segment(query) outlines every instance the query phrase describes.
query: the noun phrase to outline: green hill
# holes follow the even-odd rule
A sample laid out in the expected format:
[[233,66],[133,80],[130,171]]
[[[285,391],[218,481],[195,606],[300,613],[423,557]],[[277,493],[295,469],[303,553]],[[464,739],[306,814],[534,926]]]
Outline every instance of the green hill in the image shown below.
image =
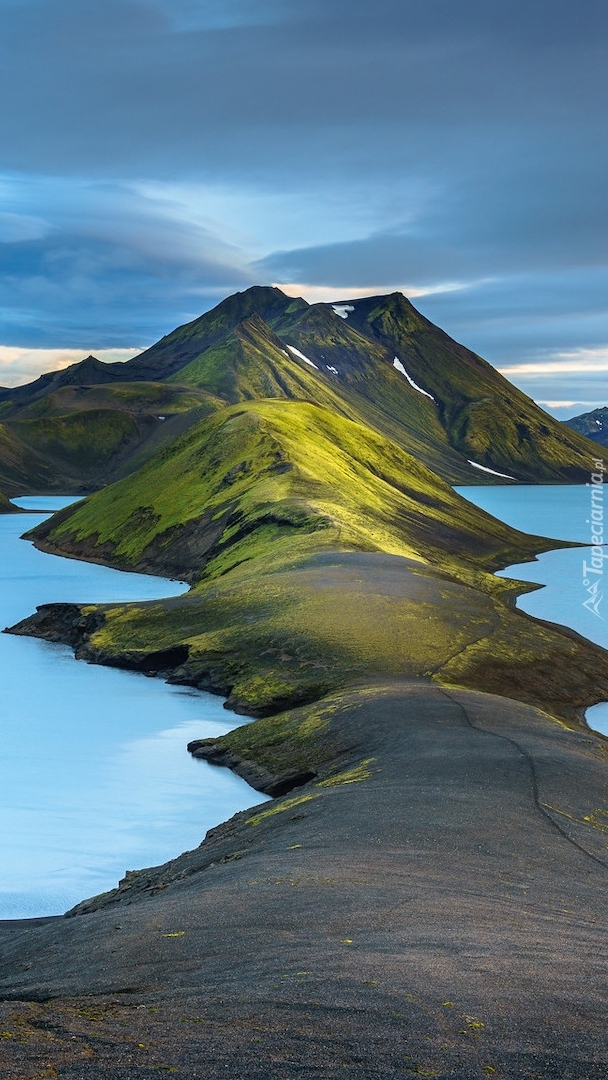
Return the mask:
[[392,675],[430,677],[530,701],[572,721],[576,710],[608,688],[608,659],[578,638],[517,613],[508,602],[516,586],[489,571],[556,544],[513,531],[460,498],[448,485],[387,438],[324,407],[305,402],[270,400],[237,404],[214,413],[146,463],[141,470],[45,522],[30,534],[41,547],[87,558],[189,579],[195,585],[187,595],[166,601],[133,605],[88,606],[71,615],[41,612],[21,632],[51,633],[71,642],[85,659],[168,674],[173,680],[225,693],[236,710],[260,716],[317,697],[359,679]]
[[[313,403],[265,400],[220,409],[147,462],[137,473],[99,492],[60,519],[56,515],[38,532],[51,542],[93,545],[124,567],[140,567],[196,580],[221,575],[233,565],[271,550],[275,559],[285,539],[290,553],[295,539],[305,534],[307,550],[332,547],[384,551],[424,561],[430,557],[444,567],[485,567],[499,564],[530,550],[530,541],[476,510],[423,465],[385,437]],[[196,533],[199,549],[184,551],[184,535]]]
[[71,382],[46,394],[4,403],[2,409],[4,420],[0,427],[0,481],[10,494],[53,492],[68,493],[95,489],[137,468],[163,445],[171,441],[218,405],[209,394],[193,389],[150,383],[95,384],[90,386]]

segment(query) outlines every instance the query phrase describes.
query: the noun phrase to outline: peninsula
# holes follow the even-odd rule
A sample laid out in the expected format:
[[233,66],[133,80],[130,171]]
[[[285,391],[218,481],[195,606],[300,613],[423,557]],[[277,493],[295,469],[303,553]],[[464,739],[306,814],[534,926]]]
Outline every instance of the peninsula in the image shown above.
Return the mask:
[[225,695],[228,709],[259,718],[216,741],[195,740],[190,752],[234,769],[274,799],[213,829],[200,846],[160,867],[128,872],[114,891],[81,902],[67,917],[0,924],[2,1075],[110,1078],[171,1072],[183,1077],[533,1077],[599,1080],[608,1070],[603,961],[608,870],[608,742],[585,727],[584,708],[608,697],[608,654],[569,630],[532,619],[514,608],[514,598],[529,586],[493,576],[493,571],[559,544],[511,529],[469,504],[452,490],[456,483],[585,483],[599,446],[545,414],[482,360],[423,318],[401,294],[312,306],[265,287],[237,294],[124,365],[102,365],[93,358],[0,396],[0,486],[9,495],[67,490],[91,494],[27,534],[44,550],[188,580],[191,591],[175,599],[128,605],[47,605],[9,631],[68,642],[82,660],[131,668]]

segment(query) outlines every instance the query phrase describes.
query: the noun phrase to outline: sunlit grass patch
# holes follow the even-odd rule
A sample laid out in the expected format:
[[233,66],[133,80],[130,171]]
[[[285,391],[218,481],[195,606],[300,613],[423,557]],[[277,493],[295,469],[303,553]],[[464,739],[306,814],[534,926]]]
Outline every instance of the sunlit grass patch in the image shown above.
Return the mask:
[[319,795],[311,794],[306,794],[285,800],[262,811],[246,820],[247,824],[256,825],[273,816],[289,810],[320,797]]
[[373,758],[366,758],[359,765],[352,768],[333,775],[317,784],[316,787],[330,787],[346,785],[360,782],[369,779],[373,773],[380,770],[371,770],[370,765],[377,759]]

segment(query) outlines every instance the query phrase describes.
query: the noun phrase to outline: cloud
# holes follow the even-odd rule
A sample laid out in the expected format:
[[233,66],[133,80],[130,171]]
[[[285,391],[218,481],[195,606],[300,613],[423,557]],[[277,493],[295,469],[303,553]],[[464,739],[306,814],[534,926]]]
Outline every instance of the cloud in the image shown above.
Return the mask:
[[[605,60],[608,8],[603,0],[587,0],[576,8],[562,0],[375,0],[332,0],[57,0],[0,0],[2,28],[0,47],[0,196],[0,341],[20,347],[81,347],[87,351],[135,341],[147,343],[231,293],[254,282],[284,282],[311,297],[337,298],[402,289],[417,300],[424,314],[499,366],[559,362],[558,352],[602,348],[608,337],[608,145],[603,137],[608,70]],[[543,398],[560,401],[559,379],[570,371],[542,369],[555,388]],[[597,371],[578,373],[600,385]]]
[[423,166],[427,159],[464,162],[476,145],[475,164],[480,165],[494,141],[508,168],[513,146],[535,146],[531,134],[543,126],[559,124],[559,141],[584,143],[586,132],[603,117],[602,32],[606,27],[605,4],[589,0],[575,18],[563,0],[537,0],[536,4],[470,1],[455,6],[451,0],[377,0],[372,13],[366,0],[336,0],[330,5],[307,1],[176,4],[173,15],[168,3],[127,0],[31,0],[4,8],[0,72],[1,99],[12,102],[0,118],[0,138],[5,162],[13,168],[124,174],[129,167],[140,175],[168,177],[196,168],[208,176],[249,173],[279,186],[288,175],[310,178],[328,168],[345,176],[355,163],[369,173]]
[[215,230],[212,221],[186,220],[172,203],[134,191],[130,184],[86,181],[76,177],[69,183],[52,178],[23,178],[5,175],[1,184],[5,205],[12,207],[20,201],[31,219],[36,221],[35,211],[44,207],[49,227],[0,245],[0,339],[9,345],[74,347],[92,350],[139,341],[149,344],[180,321],[186,321],[237,288],[252,284],[243,254]]
[[50,223],[41,218],[34,217],[23,214],[0,212],[0,243],[17,243],[23,241],[40,239],[48,234],[52,228]]
[[[63,369],[85,358],[82,350],[54,349],[21,349],[12,347],[0,346],[0,385],[13,387],[32,381],[44,373]],[[141,352],[140,347],[130,349],[103,349],[96,352],[97,359],[107,362],[124,362]]]
[[507,366],[499,368],[502,374],[509,378],[516,376],[530,376],[564,374],[577,375],[590,372],[603,372],[608,371],[608,346],[598,349],[582,349],[559,353],[551,357],[535,362],[531,362]]
[[378,286],[355,288],[349,288],[345,291],[343,287],[310,285],[305,283],[284,283],[272,282],[273,286],[280,288],[286,295],[294,297],[302,297],[310,303],[329,303],[333,301],[348,300],[380,295],[395,292],[401,292],[409,298],[415,298],[438,293],[459,291],[468,286],[457,283],[445,283],[427,288],[423,287],[396,285],[389,286],[385,283]]

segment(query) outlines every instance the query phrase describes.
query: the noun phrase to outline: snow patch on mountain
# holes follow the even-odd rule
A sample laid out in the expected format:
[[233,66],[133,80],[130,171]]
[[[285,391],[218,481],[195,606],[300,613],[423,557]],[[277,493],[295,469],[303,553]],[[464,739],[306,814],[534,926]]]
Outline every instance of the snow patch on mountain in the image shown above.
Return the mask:
[[296,348],[290,345],[287,345],[287,349],[294,355],[308,364],[316,370],[318,370],[317,365]]
[[477,463],[467,458],[469,464],[477,469],[485,472],[502,478],[506,478],[511,480],[515,480],[517,479],[507,474],[501,473]]
[[435,399],[433,395],[421,388],[411,377],[400,360],[396,356],[393,362],[393,366],[401,373],[404,375],[413,389],[434,401]]
[[349,313],[355,310],[354,305],[344,304],[333,304],[332,307],[334,312],[343,319],[347,319]]

